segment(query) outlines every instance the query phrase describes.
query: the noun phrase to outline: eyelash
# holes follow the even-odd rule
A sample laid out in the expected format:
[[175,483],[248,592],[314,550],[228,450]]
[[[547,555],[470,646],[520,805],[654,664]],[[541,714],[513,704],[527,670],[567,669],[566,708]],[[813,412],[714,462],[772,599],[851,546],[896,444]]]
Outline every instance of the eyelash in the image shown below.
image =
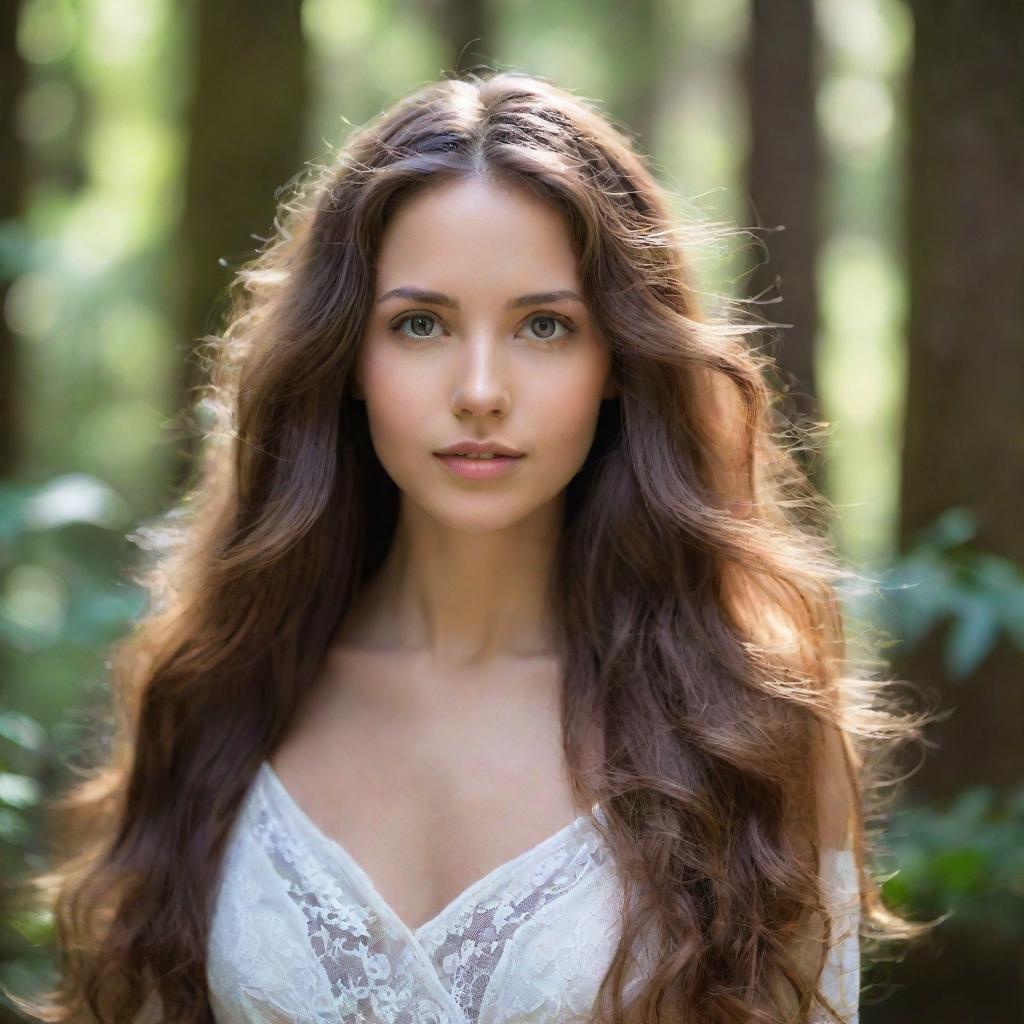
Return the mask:
[[[560,324],[565,328],[566,332],[562,337],[547,339],[542,338],[532,339],[551,347],[568,341],[571,336],[577,332],[578,328],[568,318],[552,313],[533,314],[526,322],[531,322],[536,319],[548,319]],[[439,319],[435,314],[425,311],[415,310],[404,314],[390,324],[389,329],[413,340],[427,341],[433,339],[409,334],[401,330],[401,325],[409,319],[424,316],[438,323]]]

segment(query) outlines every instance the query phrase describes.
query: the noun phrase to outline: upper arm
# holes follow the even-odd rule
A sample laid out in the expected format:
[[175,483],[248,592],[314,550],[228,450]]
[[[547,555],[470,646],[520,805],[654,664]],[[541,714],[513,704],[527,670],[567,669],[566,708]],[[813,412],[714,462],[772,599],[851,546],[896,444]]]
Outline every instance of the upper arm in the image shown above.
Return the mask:
[[819,840],[822,848],[842,849],[851,845],[856,805],[850,772],[856,767],[848,738],[837,728],[830,726],[821,726],[820,763],[815,766],[814,777]]

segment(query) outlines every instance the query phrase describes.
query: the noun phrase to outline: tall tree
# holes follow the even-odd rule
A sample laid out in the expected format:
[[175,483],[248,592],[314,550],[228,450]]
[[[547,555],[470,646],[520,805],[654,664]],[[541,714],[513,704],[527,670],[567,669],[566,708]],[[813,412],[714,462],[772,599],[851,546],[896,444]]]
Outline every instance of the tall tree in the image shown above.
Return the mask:
[[[980,528],[975,542],[986,550],[1024,565],[1024,529],[1020,528],[1024,487],[1024,261],[1024,5],[1006,0],[975,5],[967,0],[909,0],[914,22],[913,62],[909,86],[909,153],[905,228],[909,269],[908,376],[902,471],[901,544],[907,545],[946,508],[965,505],[974,511]],[[1024,781],[1024,753],[1020,725],[1024,718],[1024,664],[1019,650],[1003,639],[969,679],[951,680],[942,655],[945,637],[935,633],[900,659],[899,675],[931,691],[953,715],[928,730],[934,745],[908,783],[919,799],[943,799],[979,783],[1004,788]],[[937,961],[933,949],[911,956],[901,970],[900,986],[879,1009],[878,1021],[928,1020],[932,1024],[977,1020],[1000,1024],[1024,1019],[1024,944],[976,928],[969,933],[953,921],[939,941],[943,956]]]
[[652,155],[658,149],[655,130],[664,100],[663,91],[671,82],[666,72],[670,65],[673,39],[667,10],[663,0],[636,0],[626,8],[612,2],[604,17],[604,27],[609,47],[627,55],[628,59],[619,61],[614,76],[616,91],[613,102],[608,105],[613,116],[623,123],[641,151]]
[[447,71],[456,72],[478,63],[488,63],[492,59],[496,42],[493,22],[489,5],[486,0],[429,0],[428,13],[438,33],[444,42],[448,54]]
[[816,42],[813,0],[752,0],[750,29],[744,63],[744,78],[748,102],[750,139],[746,176],[756,227],[774,229],[758,235],[768,249],[748,279],[747,292],[761,301],[782,298],[774,304],[758,308],[772,322],[793,324],[781,334],[781,342],[775,352],[783,384],[790,390],[792,416],[817,418],[814,353],[818,319],[815,267],[820,238],[818,192],[820,148],[815,116],[816,76],[815,72]]
[[[15,129],[15,103],[25,81],[25,68],[15,43],[21,3],[12,0],[0,6],[0,232],[13,240],[24,201],[25,189],[24,149]],[[0,264],[0,477],[12,474],[17,466],[18,446],[17,382],[18,378],[17,341],[2,314],[15,269],[12,258]],[[9,243],[5,248],[9,251],[15,247]]]
[[[179,271],[180,303],[180,335],[192,349],[202,335],[219,330],[230,280],[237,267],[255,255],[259,240],[270,235],[277,200],[274,192],[303,169],[305,120],[308,102],[307,55],[301,28],[301,0],[204,0],[194,5],[194,84],[188,118],[188,152],[185,208],[181,228]],[[182,401],[185,408],[195,399],[192,389],[201,379],[195,358],[187,360]]]
[[[1021,525],[1024,478],[1024,135],[1024,6],[1014,2],[974,5],[965,0],[914,0],[915,46],[909,97],[910,146],[906,228],[909,266],[908,383],[902,476],[901,539],[904,545],[950,506],[970,506],[978,519],[977,545],[1024,566],[1024,530]],[[946,701],[958,708],[936,737],[943,748],[923,766],[916,783],[933,795],[953,794],[968,780],[1006,786],[1024,780],[1024,746],[1020,741],[1020,722],[1024,720],[1024,665],[1019,651],[1003,642],[970,679],[953,686],[943,669],[941,637],[935,636],[908,657],[907,677],[939,684]]]

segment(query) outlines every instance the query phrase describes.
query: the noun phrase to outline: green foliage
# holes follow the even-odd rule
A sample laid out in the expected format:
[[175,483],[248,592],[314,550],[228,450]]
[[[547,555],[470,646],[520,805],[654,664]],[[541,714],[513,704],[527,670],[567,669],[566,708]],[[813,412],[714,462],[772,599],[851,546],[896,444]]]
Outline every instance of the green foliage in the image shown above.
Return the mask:
[[[37,832],[30,814],[40,805],[43,795],[39,777],[55,759],[48,736],[40,724],[25,714],[15,711],[0,712],[0,864],[5,879],[14,880],[41,866],[39,854],[32,847]],[[3,905],[0,923],[0,983],[19,991],[32,987],[51,962],[44,950],[52,944],[55,934],[53,916],[48,911],[20,905]],[[9,1008],[9,999],[0,995],[0,1004]]]
[[974,515],[968,508],[950,508],[923,534],[917,544],[890,567],[884,586],[889,601],[879,609],[891,632],[912,646],[945,622],[949,624],[944,647],[945,666],[953,680],[963,680],[979,667],[1002,635],[1024,650],[1024,573],[1010,561],[973,547],[971,543],[977,529]]
[[83,474],[69,474],[38,485],[0,483],[0,570],[3,574],[3,588],[0,594],[0,641],[27,653],[62,644],[95,650],[114,640],[141,607],[141,596],[137,590],[110,579],[116,553],[112,546],[120,542],[120,528],[127,522],[128,510],[123,500],[102,482]]
[[39,261],[29,233],[20,222],[12,220],[2,220],[0,224],[0,282],[12,280],[17,274],[23,273],[34,267]]
[[48,738],[39,723],[27,716],[15,711],[7,711],[0,715],[0,810],[0,841],[6,844],[24,847],[32,834],[26,814],[28,809],[38,805],[41,799],[40,783],[31,775],[11,770],[16,763],[37,765],[44,761],[48,752]]
[[945,808],[919,807],[896,814],[880,844],[884,859],[893,861],[892,873],[881,885],[887,904],[910,909],[914,917],[947,915],[952,926],[987,929],[1006,940],[1024,938],[1024,784],[1008,794],[1000,794],[990,787],[973,787],[961,793]]
[[[96,478],[72,473],[40,484],[0,482],[0,657],[6,684],[0,714],[0,871],[5,879],[18,880],[45,867],[41,831],[45,782],[57,778],[77,742],[76,730],[53,683],[53,666],[63,665],[70,679],[69,691],[79,695],[83,685],[76,667],[91,664],[143,609],[142,591],[117,580],[115,567],[129,513],[124,500]],[[46,969],[49,960],[42,949],[53,941],[53,919],[49,913],[14,903],[4,906],[0,927],[0,982],[19,990]],[[22,709],[30,695],[36,700],[37,713],[60,717],[50,731],[38,718]]]
[[[914,806],[894,814],[881,841],[884,900],[916,919],[942,919],[944,927],[986,929],[1007,940],[1024,938],[1024,784],[1007,794],[986,786],[967,787],[946,805]],[[938,517],[906,554],[892,562],[882,574],[878,592],[850,597],[852,603],[868,602],[853,610],[857,618],[877,622],[894,641],[912,647],[944,627],[943,656],[949,677],[960,684],[979,668],[998,642],[1004,639],[1024,650],[1024,573],[1011,562],[976,546],[977,521],[970,509],[955,506]]]

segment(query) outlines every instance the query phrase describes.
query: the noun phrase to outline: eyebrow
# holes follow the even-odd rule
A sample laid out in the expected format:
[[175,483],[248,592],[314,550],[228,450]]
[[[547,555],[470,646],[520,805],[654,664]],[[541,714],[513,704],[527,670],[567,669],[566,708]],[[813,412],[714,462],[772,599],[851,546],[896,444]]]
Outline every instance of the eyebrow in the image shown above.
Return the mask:
[[[458,310],[460,306],[458,300],[444,293],[408,286],[393,288],[385,293],[377,300],[378,305],[389,298],[398,297],[429,304],[443,306]],[[573,289],[561,289],[552,291],[528,294],[509,300],[506,305],[508,310],[529,306],[556,302],[562,300],[572,300],[583,302],[582,297]]]

